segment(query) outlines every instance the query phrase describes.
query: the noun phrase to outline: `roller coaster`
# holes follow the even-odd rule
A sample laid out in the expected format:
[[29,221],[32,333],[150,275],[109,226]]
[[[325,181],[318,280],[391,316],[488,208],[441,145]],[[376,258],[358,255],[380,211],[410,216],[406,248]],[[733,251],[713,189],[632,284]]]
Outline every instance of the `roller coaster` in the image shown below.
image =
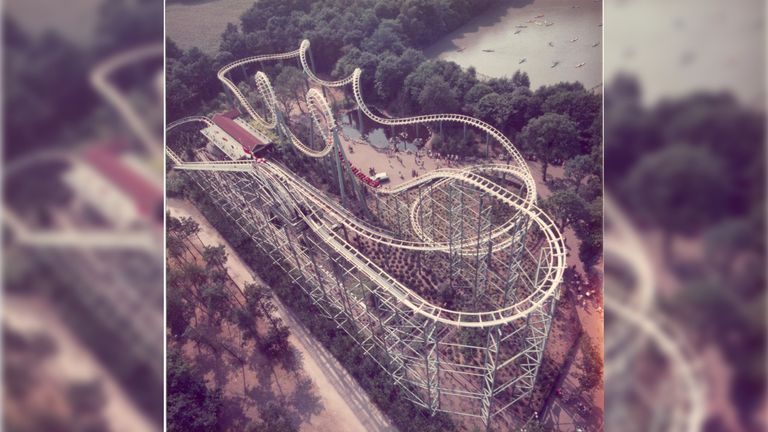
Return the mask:
[[[478,119],[458,114],[441,114],[389,119],[375,114],[364,102],[360,68],[337,82],[324,80],[315,75],[309,40],[292,52],[248,57],[231,63],[218,70],[218,78],[255,127],[278,134],[277,147],[328,173],[323,189],[279,158],[216,161],[206,152],[196,152],[192,161],[166,146],[167,158],[182,175],[188,175],[253,242],[297,283],[320,311],[358,342],[361,349],[386,370],[406,398],[434,413],[441,412],[473,418],[487,428],[512,429],[522,428],[541,408],[544,390],[537,386],[566,260],[564,238],[550,218],[536,206],[536,183],[522,155],[502,133]],[[348,159],[341,141],[340,126],[327,99],[326,90],[349,91],[359,114],[378,124],[400,129],[422,125],[433,134],[446,122],[473,128],[499,144],[509,154],[509,162],[437,169],[389,188],[362,178]],[[281,112],[263,64],[297,60],[306,80],[309,137],[293,131],[287,113]],[[229,74],[238,67],[244,72],[251,65],[261,66],[250,83],[257,97],[253,104]],[[172,131],[196,125],[211,126],[208,117],[188,117],[167,125],[170,144]]]

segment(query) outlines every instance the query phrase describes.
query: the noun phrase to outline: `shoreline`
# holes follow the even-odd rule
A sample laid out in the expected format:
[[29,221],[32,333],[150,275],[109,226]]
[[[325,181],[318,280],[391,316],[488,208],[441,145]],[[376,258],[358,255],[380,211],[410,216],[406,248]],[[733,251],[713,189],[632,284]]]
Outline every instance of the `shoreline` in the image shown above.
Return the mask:
[[543,85],[549,85],[564,81],[569,82],[578,81],[590,90],[603,84],[602,67],[602,2],[591,0],[538,0],[521,6],[516,2],[508,2],[488,9],[467,23],[422,50],[427,59],[440,59],[455,62],[465,69],[471,66],[477,70],[479,76],[494,78],[509,77],[517,70],[528,73],[532,91]]

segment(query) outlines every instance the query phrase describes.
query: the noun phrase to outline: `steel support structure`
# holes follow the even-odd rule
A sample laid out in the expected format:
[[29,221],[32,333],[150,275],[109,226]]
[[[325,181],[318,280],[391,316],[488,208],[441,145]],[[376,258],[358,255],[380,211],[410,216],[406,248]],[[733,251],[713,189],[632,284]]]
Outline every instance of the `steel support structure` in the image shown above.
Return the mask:
[[[341,191],[340,197],[322,191],[275,159],[262,163],[251,161],[185,161],[168,149],[175,168],[187,174],[229,219],[242,230],[273,264],[281,268],[321,312],[358,343],[361,349],[392,377],[402,396],[432,413],[442,412],[473,419],[488,429],[494,424],[519,427],[534,415],[529,404],[542,360],[565,264],[565,249],[562,237],[551,219],[536,207],[536,187],[527,165],[506,137],[482,121],[453,113],[396,119],[377,117],[362,101],[359,70],[343,80],[328,82],[317,77],[307,63],[309,44],[306,40],[298,50],[288,53],[251,57],[225,66],[217,75],[259,128],[278,130],[281,142],[321,164],[332,156]],[[351,85],[359,113],[384,126],[435,124],[442,133],[444,120],[476,128],[509,152],[512,164],[488,164],[456,169],[438,169],[388,188],[375,188],[358,182],[347,165],[334,117],[322,93],[314,87],[307,92],[307,106],[313,120],[312,132],[323,138],[306,145],[292,133],[275,103],[270,81],[262,71],[254,77],[269,116],[260,117],[228,76],[229,71],[243,63],[286,60],[298,57],[309,80],[323,89]],[[347,191],[356,196],[366,218],[358,218],[349,207]],[[204,117],[175,122],[169,129],[193,121],[209,122]],[[354,192],[344,188],[348,179]]]

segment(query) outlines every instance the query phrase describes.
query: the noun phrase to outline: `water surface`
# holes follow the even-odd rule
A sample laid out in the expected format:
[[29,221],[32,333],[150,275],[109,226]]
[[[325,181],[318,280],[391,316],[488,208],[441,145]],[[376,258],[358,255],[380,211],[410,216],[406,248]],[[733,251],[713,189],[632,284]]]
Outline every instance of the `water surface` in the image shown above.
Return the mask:
[[464,67],[474,66],[480,74],[491,77],[511,76],[516,70],[528,72],[532,88],[564,81],[579,81],[588,89],[602,84],[602,2],[593,0],[510,0],[485,12],[457,30],[449,34],[425,50],[426,56],[453,61]]

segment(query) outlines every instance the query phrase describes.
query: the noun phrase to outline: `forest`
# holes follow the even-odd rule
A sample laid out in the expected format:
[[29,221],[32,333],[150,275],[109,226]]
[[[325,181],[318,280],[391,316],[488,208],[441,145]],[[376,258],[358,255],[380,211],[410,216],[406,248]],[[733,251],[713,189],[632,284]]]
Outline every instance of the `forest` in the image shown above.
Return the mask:
[[201,227],[190,217],[177,218],[167,214],[167,377],[168,393],[167,414],[169,431],[243,430],[256,431],[297,431],[302,423],[323,409],[310,378],[304,374],[301,353],[289,342],[291,332],[277,313],[278,309],[272,298],[272,291],[254,281],[239,287],[229,274],[226,263],[228,258],[224,246],[204,244],[198,234]]

